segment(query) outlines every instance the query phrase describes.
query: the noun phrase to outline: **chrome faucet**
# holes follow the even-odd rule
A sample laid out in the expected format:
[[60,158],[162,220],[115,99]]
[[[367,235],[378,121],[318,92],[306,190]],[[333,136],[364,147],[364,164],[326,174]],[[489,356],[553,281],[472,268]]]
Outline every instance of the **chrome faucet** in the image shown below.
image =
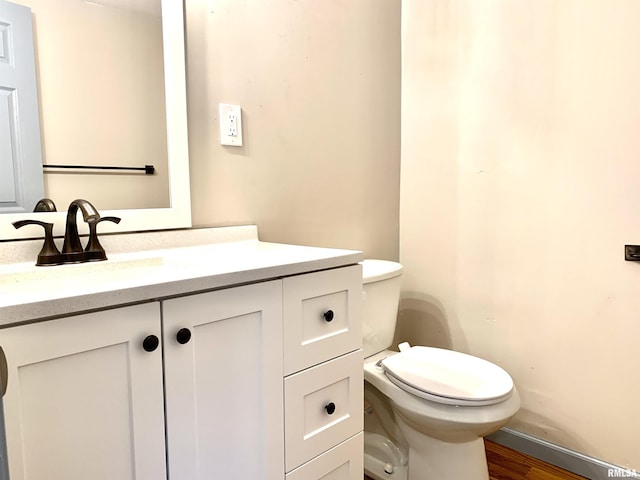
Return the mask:
[[66,220],[66,229],[62,252],[62,257],[63,263],[77,263],[87,261],[86,256],[80,240],[77,225],[77,212],[79,208],[82,211],[84,222],[95,222],[100,219],[100,215],[93,205],[86,200],[80,199],[73,200],[68,208]]

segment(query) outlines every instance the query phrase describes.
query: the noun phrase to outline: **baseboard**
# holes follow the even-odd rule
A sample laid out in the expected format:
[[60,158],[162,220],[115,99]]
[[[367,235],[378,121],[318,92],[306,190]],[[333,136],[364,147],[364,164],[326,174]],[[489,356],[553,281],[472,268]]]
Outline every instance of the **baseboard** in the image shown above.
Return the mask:
[[508,428],[504,428],[486,438],[492,441],[541,460],[592,480],[602,480],[614,478],[640,479],[640,471],[632,470],[614,465],[585,455],[518,431]]

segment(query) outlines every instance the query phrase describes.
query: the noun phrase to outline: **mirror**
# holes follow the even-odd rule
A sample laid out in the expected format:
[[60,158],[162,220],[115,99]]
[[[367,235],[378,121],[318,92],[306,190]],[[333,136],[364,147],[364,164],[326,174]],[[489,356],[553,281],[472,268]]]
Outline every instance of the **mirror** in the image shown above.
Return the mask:
[[[51,189],[51,195],[59,210],[65,210],[69,202],[75,198],[85,198],[93,203],[103,216],[111,215],[123,218],[119,225],[103,222],[100,231],[133,231],[187,227],[191,227],[188,161],[183,4],[174,0],[47,0],[14,0],[25,5],[34,4],[33,29],[38,37],[38,18],[35,12],[35,4],[55,4],[58,10],[68,8],[73,4],[82,4],[97,13],[101,10],[125,9],[135,5],[138,10],[143,9],[150,15],[161,10],[162,58],[156,58],[157,71],[141,83],[149,85],[156,79],[159,85],[157,97],[165,101],[151,108],[142,94],[128,92],[125,104],[130,113],[117,112],[129,131],[135,131],[136,144],[131,148],[140,158],[136,161],[133,154],[123,155],[125,164],[138,163],[130,166],[141,167],[150,163],[156,167],[157,175],[134,174],[115,172],[89,174],[72,171],[57,172],[53,170],[45,175],[46,181],[61,178],[77,182],[75,188],[69,183]],[[114,122],[99,122],[104,115],[97,114],[83,122],[76,122],[71,146],[78,146],[73,150],[97,152],[93,157],[98,157],[109,143],[116,143],[122,152],[126,143],[112,128]],[[55,224],[54,235],[63,235],[66,211],[55,213],[9,213],[0,215],[0,240],[41,237],[42,229],[36,226],[15,230],[11,222],[27,218],[35,218]],[[153,199],[143,188],[134,186],[134,196],[149,202],[140,208],[131,208],[132,204],[94,198],[98,189],[91,181],[115,185],[105,188],[121,198],[125,182],[149,182],[151,180],[165,182],[159,187],[160,196]],[[82,99],[79,103],[87,104],[92,108],[100,104],[110,104],[115,96],[108,90],[108,84],[96,85],[98,80],[87,81],[85,74],[82,79],[90,85],[79,84],[73,91],[86,90],[94,97],[90,100]],[[79,163],[79,159],[59,161],[51,157],[61,155],[59,136],[49,142],[47,136],[57,132],[42,118],[43,157],[46,163]],[[154,68],[141,61],[129,61],[128,69],[136,69],[147,75]],[[136,28],[134,33],[119,34],[130,42],[144,42],[140,37],[140,29]],[[109,163],[107,158],[94,158],[82,161],[85,165]],[[155,122],[153,133],[147,135],[136,127]],[[63,99],[64,95],[39,92],[40,102],[44,103],[45,97]],[[86,146],[88,136],[94,136],[103,146]],[[153,115],[147,120],[137,114],[152,109]],[[152,45],[143,49],[143,56],[151,56]],[[92,70],[100,69],[101,62],[93,62]],[[124,89],[121,84],[117,97],[124,96]],[[58,101],[57,110],[65,108],[65,104]],[[69,31],[61,26],[53,31],[64,32]],[[109,77],[108,69],[103,70],[101,76]],[[56,111],[48,111],[46,115],[55,117]],[[58,122],[58,130],[69,122]],[[38,78],[46,74],[44,70],[39,70]],[[120,76],[132,78],[131,72]],[[57,188],[61,201],[53,191]],[[36,68],[45,69],[39,63]],[[69,196],[65,198],[62,194],[67,192]]]

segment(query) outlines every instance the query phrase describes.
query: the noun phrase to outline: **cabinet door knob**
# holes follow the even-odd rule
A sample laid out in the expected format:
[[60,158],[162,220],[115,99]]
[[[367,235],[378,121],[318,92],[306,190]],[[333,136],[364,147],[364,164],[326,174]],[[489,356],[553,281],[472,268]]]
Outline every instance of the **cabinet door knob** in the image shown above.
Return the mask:
[[143,341],[143,345],[142,343],[143,349],[147,352],[152,352],[154,351],[158,348],[159,344],[159,340],[157,336],[153,335],[148,335]]
[[334,318],[334,314],[333,310],[329,309],[330,310],[325,311],[323,315],[324,318],[326,322],[331,322]]
[[179,344],[185,344],[189,342],[191,338],[191,333],[189,329],[187,328],[183,328],[178,331],[176,335],[176,339]]
[[336,405],[332,402],[330,402],[324,407],[328,415],[332,415],[334,413],[336,409]]

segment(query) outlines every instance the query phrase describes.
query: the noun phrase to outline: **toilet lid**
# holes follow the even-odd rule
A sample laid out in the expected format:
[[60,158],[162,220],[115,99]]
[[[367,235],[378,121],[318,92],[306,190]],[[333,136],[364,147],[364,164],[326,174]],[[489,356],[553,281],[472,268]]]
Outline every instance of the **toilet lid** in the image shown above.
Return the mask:
[[400,353],[385,358],[381,363],[389,379],[400,388],[423,398],[441,403],[459,405],[486,405],[498,403],[509,397],[513,389],[513,380],[507,372],[495,364],[473,356],[454,351],[430,347],[414,346]]

